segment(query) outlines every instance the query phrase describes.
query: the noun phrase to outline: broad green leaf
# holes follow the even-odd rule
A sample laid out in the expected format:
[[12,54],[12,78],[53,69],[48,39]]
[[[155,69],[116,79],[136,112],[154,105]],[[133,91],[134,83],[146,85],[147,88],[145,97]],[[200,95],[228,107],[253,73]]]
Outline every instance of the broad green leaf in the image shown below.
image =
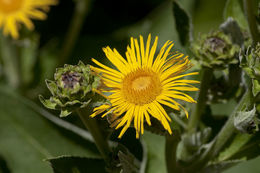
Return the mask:
[[43,161],[45,158],[56,157],[62,155],[75,155],[85,157],[99,157],[96,150],[93,151],[93,146],[90,145],[91,149],[85,148],[81,145],[71,140],[60,132],[57,127],[56,127],[24,104],[21,100],[16,98],[14,93],[3,87],[0,87],[0,150],[0,154],[6,162],[8,167],[12,173],[48,173],[52,172],[47,163]]
[[227,160],[233,156],[235,154],[243,147],[245,146],[252,137],[252,135],[246,134],[237,134],[235,138],[233,140],[229,147],[224,150],[224,151],[219,154],[218,161],[222,161]]
[[148,157],[147,155],[147,160],[146,173],[166,173],[167,171],[166,172],[165,153],[165,137],[154,134],[147,131],[146,131],[143,136],[143,139],[146,146]]
[[188,15],[180,5],[175,1],[173,3],[173,12],[175,20],[175,24],[177,32],[178,32],[180,41],[183,46],[188,45],[189,45],[189,41],[191,40],[191,24],[190,19]]
[[46,160],[50,162],[52,168],[54,173],[104,173],[106,172],[105,168],[105,164],[103,160],[101,159],[97,159],[82,157],[66,156],[63,156],[59,157],[53,158]]
[[224,17],[225,21],[228,17],[230,17],[234,18],[243,29],[247,29],[248,27],[247,21],[241,6],[242,0],[227,0],[226,3],[224,11]]
[[219,173],[237,164],[246,161],[243,159],[239,160],[232,160],[224,161],[216,163],[212,163],[202,170],[201,173]]
[[258,158],[248,161],[244,162],[233,167],[229,169],[222,173],[259,173],[260,171],[259,162],[260,164],[260,157],[256,157]]

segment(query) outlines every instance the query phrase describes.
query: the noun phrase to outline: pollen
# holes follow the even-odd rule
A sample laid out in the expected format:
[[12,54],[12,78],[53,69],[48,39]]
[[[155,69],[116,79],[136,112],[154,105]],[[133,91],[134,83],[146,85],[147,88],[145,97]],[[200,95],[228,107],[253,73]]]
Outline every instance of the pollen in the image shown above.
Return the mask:
[[161,93],[162,88],[158,77],[157,74],[149,70],[139,69],[133,72],[132,72],[126,76],[123,80],[122,94],[127,101],[136,105],[143,105],[151,102],[155,100],[157,96]]

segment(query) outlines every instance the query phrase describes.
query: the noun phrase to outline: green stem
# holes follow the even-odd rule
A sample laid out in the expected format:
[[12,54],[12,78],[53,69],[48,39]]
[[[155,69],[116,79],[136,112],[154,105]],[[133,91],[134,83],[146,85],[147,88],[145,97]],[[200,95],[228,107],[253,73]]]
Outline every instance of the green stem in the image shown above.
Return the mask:
[[258,30],[257,24],[256,17],[255,13],[257,9],[257,5],[256,1],[252,0],[245,0],[243,1],[244,3],[244,9],[245,9],[248,22],[250,31],[253,41],[253,42],[256,46],[257,42],[260,42],[260,34]]
[[16,47],[14,47],[13,43],[12,45],[9,39],[0,34],[0,56],[3,63],[3,67],[4,73],[8,82],[10,86],[14,88],[18,88],[20,83],[19,63],[18,55],[17,54]]
[[85,126],[89,131],[92,135],[94,139],[96,145],[99,151],[106,162],[108,163],[109,159],[110,150],[108,142],[106,138],[102,132],[98,124],[96,119],[93,119],[89,117],[89,112],[87,108],[89,107],[85,108],[82,108],[77,110],[77,112],[80,118]]
[[181,139],[179,134],[176,130],[176,132],[174,132],[174,135],[170,135],[166,136],[165,154],[166,160],[167,172],[170,173],[174,173],[178,172],[179,173],[184,172],[178,164],[176,158],[176,149],[178,144]]
[[201,114],[204,112],[206,104],[207,98],[208,89],[209,89],[212,76],[213,76],[213,71],[211,68],[203,67],[201,70],[201,80],[200,91],[198,94],[197,104],[193,106],[192,113],[189,119],[188,126],[188,133],[193,133],[196,131],[198,124],[200,120]]
[[58,66],[62,65],[66,62],[70,55],[75,45],[75,43],[79,35],[86,16],[88,12],[90,3],[90,0],[77,0],[75,10],[70,24],[69,29],[65,37],[65,40],[62,47],[61,52],[59,59]]
[[246,93],[244,95],[235,109],[232,113],[227,121],[219,133],[211,143],[209,143],[209,145],[206,150],[198,160],[198,161],[191,165],[190,170],[200,170],[211,160],[216,156],[217,156],[226,143],[231,137],[234,133],[235,131],[234,122],[234,118],[237,112],[238,112],[246,108],[247,107],[250,109],[252,106],[254,101],[252,93],[250,89],[248,89]]
[[211,157],[215,157],[223,147],[230,138],[234,133],[235,132],[234,121],[235,116],[237,112],[241,111],[247,107],[250,109],[251,106],[252,108],[253,97],[252,93],[250,89],[248,89],[233,112],[232,113],[227,121],[219,133],[214,140],[214,143],[212,151]]

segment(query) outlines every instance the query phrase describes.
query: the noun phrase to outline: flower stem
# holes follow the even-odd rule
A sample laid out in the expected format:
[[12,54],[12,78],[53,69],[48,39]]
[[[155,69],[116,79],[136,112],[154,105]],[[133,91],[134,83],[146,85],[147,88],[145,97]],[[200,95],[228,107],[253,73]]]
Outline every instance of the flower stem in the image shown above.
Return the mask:
[[88,12],[90,3],[90,0],[77,0],[75,9],[69,28],[65,37],[64,43],[62,47],[59,59],[58,66],[62,65],[66,62],[70,55],[74,47],[76,41],[78,37],[83,24],[86,16]]
[[168,173],[172,173],[179,172],[179,173],[184,172],[178,164],[176,158],[176,150],[178,143],[181,139],[179,134],[176,130],[176,132],[174,132],[174,135],[167,135],[166,138],[165,153],[166,161],[167,171]]
[[196,131],[198,124],[200,120],[201,115],[205,109],[207,98],[207,96],[208,90],[210,86],[210,82],[213,75],[213,69],[205,67],[204,66],[201,70],[201,80],[200,91],[198,94],[197,104],[193,106],[192,113],[189,119],[188,126],[188,133],[193,133]]
[[254,101],[251,89],[248,89],[247,91],[241,99],[239,103],[235,109],[232,113],[229,118],[225,124],[222,128],[218,135],[209,143],[209,147],[207,147],[207,148],[200,158],[198,158],[198,161],[191,166],[190,169],[193,170],[195,169],[198,170],[202,169],[206,164],[216,156],[217,156],[226,143],[234,133],[235,131],[234,122],[234,118],[237,112],[241,111],[241,110],[245,109],[245,107],[251,108],[253,104]]
[[235,130],[234,123],[234,119],[237,112],[241,111],[246,108],[246,107],[250,109],[253,105],[253,97],[252,93],[250,89],[248,89],[233,112],[232,113],[227,121],[219,133],[214,140],[214,143],[212,151],[212,157],[216,156],[233,134]]
[[110,161],[109,160],[110,148],[108,142],[106,138],[102,132],[96,120],[89,117],[89,112],[87,108],[89,107],[85,108],[83,108],[77,109],[77,112],[80,118],[85,126],[89,131],[92,135],[94,139],[96,145],[100,153],[106,162]]
[[7,81],[11,87],[16,88],[18,88],[20,83],[19,61],[16,49],[11,43],[9,39],[0,34],[0,58],[2,59],[4,68],[3,66],[4,73],[6,76]]
[[257,5],[256,1],[252,0],[246,0],[242,1],[244,2],[244,9],[245,9],[248,22],[250,31],[253,41],[253,42],[256,46],[257,42],[260,42],[260,34],[258,30],[256,18],[256,13],[255,15]]

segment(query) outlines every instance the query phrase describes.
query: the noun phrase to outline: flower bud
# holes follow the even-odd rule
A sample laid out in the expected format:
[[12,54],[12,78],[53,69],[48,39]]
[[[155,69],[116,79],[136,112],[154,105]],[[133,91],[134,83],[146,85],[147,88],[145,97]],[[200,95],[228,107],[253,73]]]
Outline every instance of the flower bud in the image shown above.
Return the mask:
[[255,106],[252,110],[248,111],[242,111],[237,113],[234,120],[234,125],[236,129],[243,133],[247,133],[251,134],[259,130],[258,128],[258,124],[260,123],[259,119],[257,117],[256,110]]
[[68,115],[76,108],[80,108],[84,107],[89,104],[89,103],[96,93],[92,92],[99,87],[100,83],[100,78],[92,72],[89,65],[85,65],[80,61],[79,64],[74,66],[72,65],[65,65],[64,68],[57,68],[56,72],[54,75],[54,81],[46,80],[46,84],[52,95],[49,99],[45,99],[41,96],[39,96],[40,100],[45,107],[52,109],[61,110],[60,116],[63,117]]
[[229,64],[234,64],[238,62],[239,61],[235,58],[235,54],[239,52],[239,46],[235,44],[232,44],[232,42],[228,35],[226,35],[222,32],[218,31],[217,32],[213,32],[206,35],[201,35],[199,39],[192,46],[192,50],[196,56],[197,60],[201,62],[202,65],[211,68],[218,68],[222,69],[226,67]]

